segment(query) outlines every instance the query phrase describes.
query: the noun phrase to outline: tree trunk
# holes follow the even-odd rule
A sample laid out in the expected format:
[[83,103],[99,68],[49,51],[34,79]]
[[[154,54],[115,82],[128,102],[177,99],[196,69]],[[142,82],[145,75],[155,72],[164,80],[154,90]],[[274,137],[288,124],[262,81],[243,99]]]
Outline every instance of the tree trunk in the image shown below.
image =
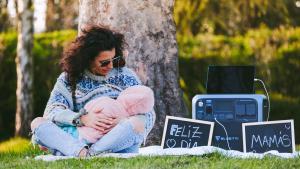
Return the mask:
[[33,117],[33,59],[31,50],[33,46],[33,5],[31,0],[18,0],[18,15],[17,13],[18,21],[18,34],[17,55],[16,59],[17,79],[17,88],[16,93],[17,101],[16,114],[15,135],[28,137],[30,129],[30,123]]
[[132,68],[137,74],[145,85],[149,86],[154,90],[155,98],[156,123],[148,138],[148,144],[156,144],[160,143],[165,119],[166,115],[179,116],[187,116],[187,110],[184,104],[182,96],[182,92],[179,86],[178,59],[178,51],[176,39],[176,30],[173,18],[173,12],[174,0],[154,0],[150,1],[130,0],[116,0],[112,1],[106,0],[93,0],[87,1],[81,0],[79,6],[79,32],[85,25],[94,24],[99,24],[104,25],[125,34],[126,40],[129,46],[129,55],[126,59],[128,67]]

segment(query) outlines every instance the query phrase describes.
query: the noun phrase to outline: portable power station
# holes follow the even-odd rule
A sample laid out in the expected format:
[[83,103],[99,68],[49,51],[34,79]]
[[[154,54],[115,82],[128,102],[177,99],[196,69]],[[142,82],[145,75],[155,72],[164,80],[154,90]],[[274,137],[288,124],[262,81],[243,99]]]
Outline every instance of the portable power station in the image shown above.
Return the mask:
[[192,102],[192,115],[193,119],[203,120],[215,122],[215,125],[213,133],[212,146],[219,147],[225,149],[229,149],[234,150],[243,151],[242,128],[242,123],[253,122],[260,122],[265,120],[268,109],[267,101],[265,96],[260,94],[200,94],[193,97]]

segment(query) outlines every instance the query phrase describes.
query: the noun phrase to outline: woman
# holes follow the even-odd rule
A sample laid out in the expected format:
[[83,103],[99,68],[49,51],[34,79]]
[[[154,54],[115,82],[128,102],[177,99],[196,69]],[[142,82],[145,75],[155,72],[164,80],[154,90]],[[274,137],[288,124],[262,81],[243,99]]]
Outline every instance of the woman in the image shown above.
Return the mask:
[[[89,101],[102,96],[107,96],[113,98],[117,98],[120,92],[128,87],[141,84],[141,82],[133,71],[125,67],[125,61],[123,57],[123,52],[125,43],[123,35],[102,27],[93,26],[82,31],[82,33],[71,45],[65,52],[60,63],[63,72],[58,78],[50,97],[45,110],[43,118],[39,117],[33,120],[31,127],[33,134],[32,141],[50,150],[53,154],[58,155],[76,156],[81,157],[107,152],[137,152],[139,147],[152,128],[155,120],[155,115],[154,111],[139,115],[131,116],[128,118],[117,118],[109,117],[102,113],[88,113],[83,107]],[[89,144],[83,140],[78,139],[77,126],[86,126],[91,127],[103,132],[105,135],[94,144]]]

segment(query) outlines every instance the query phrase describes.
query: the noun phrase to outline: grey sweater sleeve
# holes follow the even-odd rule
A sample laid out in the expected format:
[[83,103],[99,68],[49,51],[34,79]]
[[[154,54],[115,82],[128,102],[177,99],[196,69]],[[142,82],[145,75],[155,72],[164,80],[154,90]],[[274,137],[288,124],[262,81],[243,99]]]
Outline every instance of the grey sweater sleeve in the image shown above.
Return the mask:
[[62,73],[57,80],[57,81],[51,93],[45,109],[43,117],[50,120],[54,122],[58,125],[73,125],[72,121],[79,116],[79,113],[77,113],[72,110],[73,108],[73,104],[70,90],[68,90],[68,84],[66,81],[66,77],[64,73]]

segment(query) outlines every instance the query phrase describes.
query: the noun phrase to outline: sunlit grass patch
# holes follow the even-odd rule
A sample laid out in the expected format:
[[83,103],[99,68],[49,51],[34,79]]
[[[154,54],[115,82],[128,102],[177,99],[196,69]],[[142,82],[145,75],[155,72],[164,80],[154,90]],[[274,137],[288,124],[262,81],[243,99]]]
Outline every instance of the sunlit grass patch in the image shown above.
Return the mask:
[[23,152],[28,150],[32,147],[29,140],[24,138],[16,137],[17,138],[12,138],[7,141],[1,142],[0,145],[0,153],[14,152],[17,153]]

